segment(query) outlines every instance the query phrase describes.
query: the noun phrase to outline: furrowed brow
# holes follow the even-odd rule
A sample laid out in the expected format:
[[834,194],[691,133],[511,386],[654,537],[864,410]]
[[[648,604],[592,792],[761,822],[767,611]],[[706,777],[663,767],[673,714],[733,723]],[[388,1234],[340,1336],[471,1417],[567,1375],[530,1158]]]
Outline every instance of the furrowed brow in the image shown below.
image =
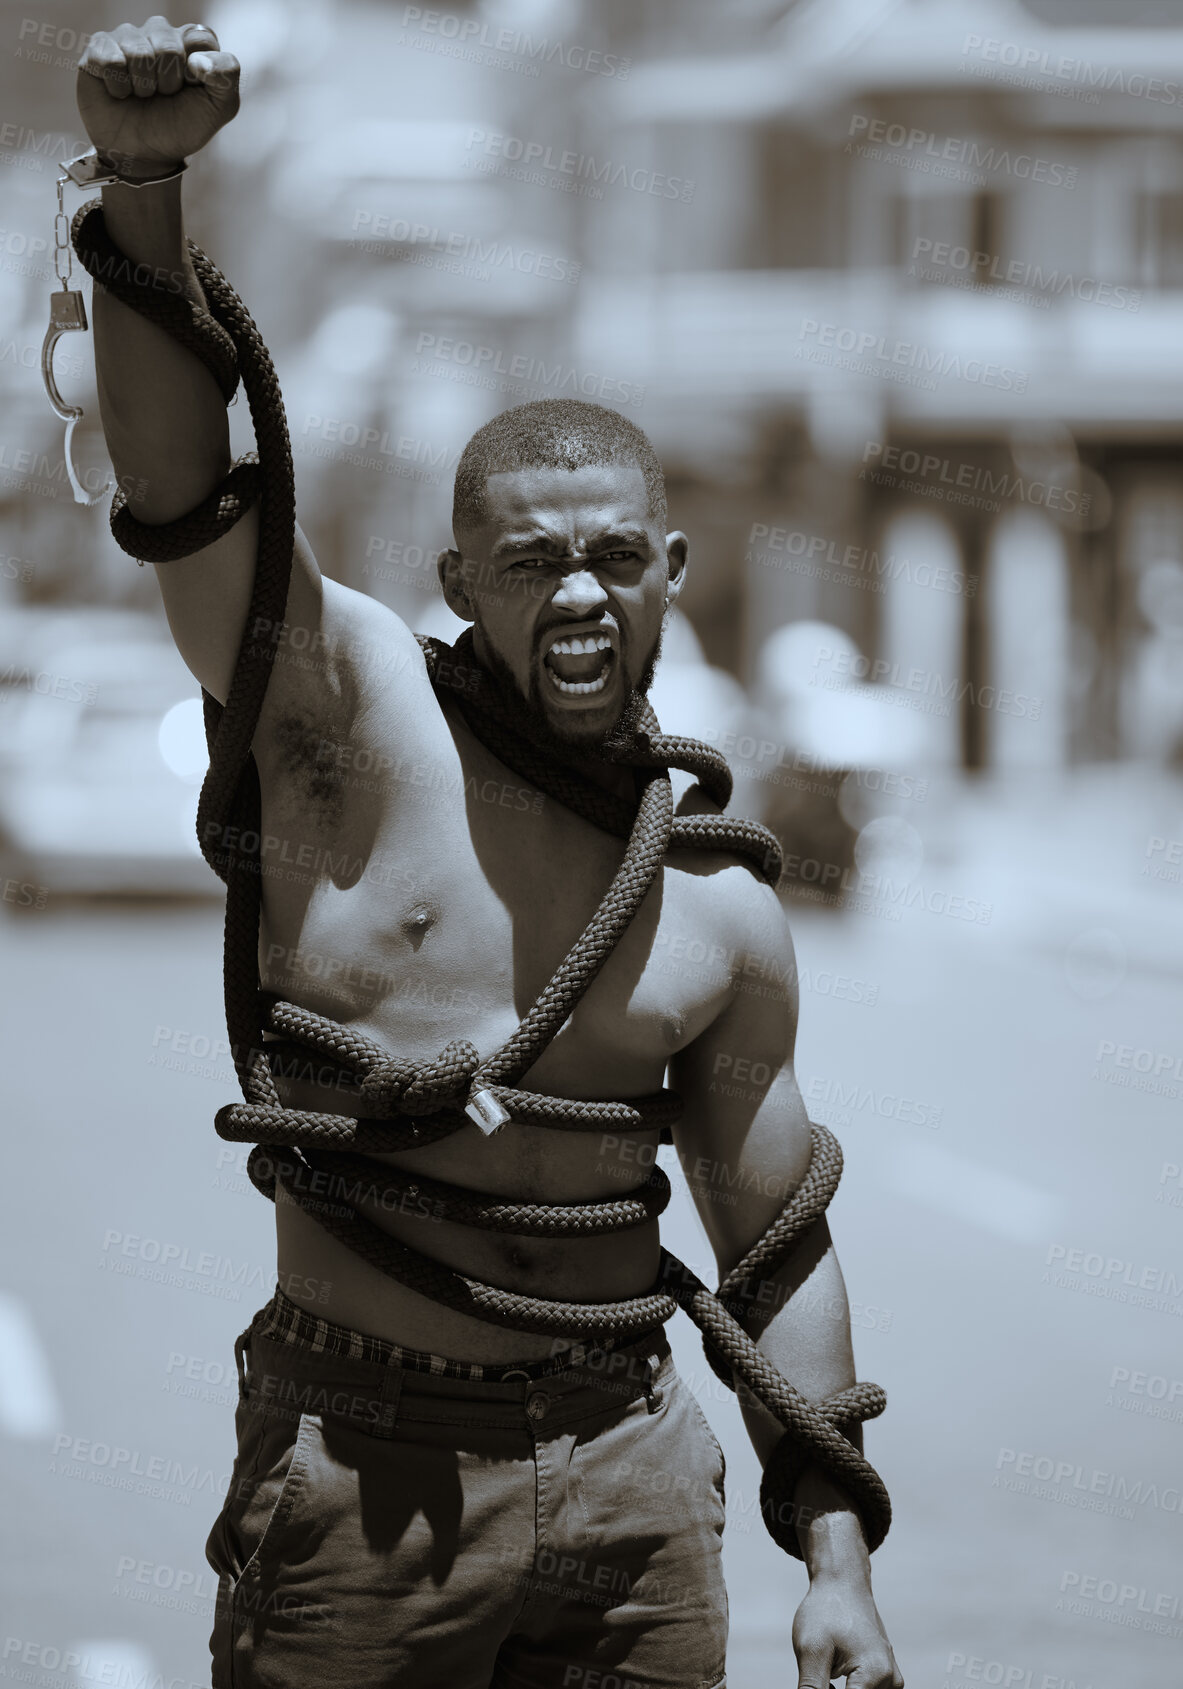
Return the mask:
[[[542,531],[529,534],[506,535],[491,548],[490,557],[494,561],[530,553],[545,554],[559,561],[572,555],[565,541]],[[627,528],[614,528],[593,534],[587,542],[585,554],[627,547],[640,550],[648,549],[648,535],[643,529]]]
[[528,552],[544,552],[554,556],[561,556],[565,554],[565,544],[553,536],[541,531],[526,534],[505,536],[492,547],[490,557],[495,560]]
[[637,549],[644,549],[648,547],[648,535],[643,529],[623,528],[618,530],[614,529],[594,536],[590,542],[591,548],[605,550],[626,547]]

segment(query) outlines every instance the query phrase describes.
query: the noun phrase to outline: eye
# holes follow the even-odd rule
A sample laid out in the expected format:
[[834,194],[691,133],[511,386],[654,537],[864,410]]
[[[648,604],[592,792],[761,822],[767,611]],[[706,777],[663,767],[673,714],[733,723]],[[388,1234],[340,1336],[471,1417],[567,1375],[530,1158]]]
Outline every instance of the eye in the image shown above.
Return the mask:
[[545,558],[529,558],[518,560],[512,567],[525,572],[538,572],[552,566],[551,561]]
[[612,551],[600,556],[599,562],[612,562],[633,561],[637,560],[637,553],[630,549]]

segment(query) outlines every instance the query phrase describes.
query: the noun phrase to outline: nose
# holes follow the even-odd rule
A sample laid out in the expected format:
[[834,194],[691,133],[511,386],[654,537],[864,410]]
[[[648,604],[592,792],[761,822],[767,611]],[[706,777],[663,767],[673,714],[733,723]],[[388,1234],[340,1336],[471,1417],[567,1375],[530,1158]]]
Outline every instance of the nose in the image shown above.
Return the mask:
[[579,616],[586,616],[599,608],[608,601],[606,592],[594,572],[587,566],[566,573],[552,600],[552,607],[561,609]]

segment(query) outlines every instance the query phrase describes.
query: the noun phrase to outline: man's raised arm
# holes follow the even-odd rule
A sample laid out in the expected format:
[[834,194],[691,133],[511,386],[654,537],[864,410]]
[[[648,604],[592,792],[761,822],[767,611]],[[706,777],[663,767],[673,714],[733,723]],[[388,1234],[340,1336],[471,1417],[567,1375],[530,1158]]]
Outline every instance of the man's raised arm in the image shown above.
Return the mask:
[[[107,444],[120,485],[138,489],[130,513],[147,524],[167,523],[201,503],[232,466],[226,404],[212,375],[194,353],[96,283],[93,299],[94,338],[100,409]],[[166,173],[200,150],[238,111],[239,64],[206,25],[176,27],[157,14],[140,26],[126,24],[93,35],[79,63],[75,95],[85,129],[100,154],[115,161],[121,175],[150,176]],[[225,702],[251,595],[258,531],[256,504],[223,537],[187,558],[156,567],[173,638],[191,672],[213,696]],[[132,280],[151,278],[204,308],[204,296],[187,251],[182,209],[182,177],[138,187],[115,183],[101,190],[106,231],[133,267]],[[306,539],[297,525],[287,611],[287,623],[317,637],[316,648],[331,651],[348,643],[359,613],[358,595],[323,580]]]
[[[812,1150],[809,1123],[792,1068],[798,1004],[795,957],[786,917],[772,891],[738,869],[728,873],[734,929],[731,998],[713,1024],[671,1062],[671,1085],[683,1096],[684,1114],[673,1132],[677,1152],[723,1277],[732,1270],[776,1218],[807,1173]],[[793,1636],[800,1667],[800,1689],[826,1689],[832,1677],[849,1673],[850,1689],[902,1689],[903,1683],[871,1594],[869,1557],[860,1521],[847,1494],[816,1466],[809,1466],[797,1483],[798,1537],[810,1577],[810,1590],[796,1615]],[[763,1354],[802,1395],[816,1403],[856,1382],[845,1288],[826,1222],[822,1216],[782,1266],[761,1279],[745,1326]],[[740,1395],[744,1420],[763,1465],[784,1430],[762,1406]]]

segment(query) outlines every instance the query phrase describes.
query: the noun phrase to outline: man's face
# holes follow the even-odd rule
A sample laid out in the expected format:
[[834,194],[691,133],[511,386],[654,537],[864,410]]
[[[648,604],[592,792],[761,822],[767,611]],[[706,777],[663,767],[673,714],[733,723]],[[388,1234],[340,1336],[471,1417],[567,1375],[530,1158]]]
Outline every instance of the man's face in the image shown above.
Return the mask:
[[682,588],[687,542],[681,533],[663,534],[648,512],[645,481],[639,464],[591,465],[577,470],[536,467],[489,476],[483,524],[456,536],[460,551],[447,553],[443,571],[445,593],[452,609],[474,624],[474,651],[483,665],[518,693],[545,734],[575,748],[601,746],[648,686],[666,609]]

